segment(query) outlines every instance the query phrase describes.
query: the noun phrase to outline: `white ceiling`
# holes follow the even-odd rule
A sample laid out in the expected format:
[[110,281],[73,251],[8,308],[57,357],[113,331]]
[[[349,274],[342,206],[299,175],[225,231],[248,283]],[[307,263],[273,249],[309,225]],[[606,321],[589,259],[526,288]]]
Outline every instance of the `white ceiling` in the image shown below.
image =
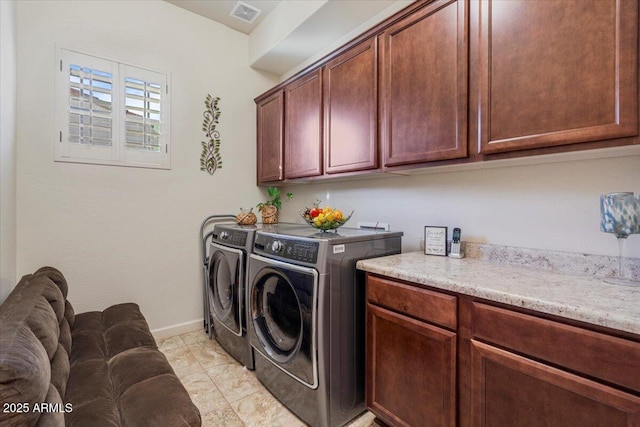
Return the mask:
[[229,15],[238,0],[164,0],[170,3],[227,26],[245,34],[250,34],[253,30],[276,6],[282,2],[281,0],[242,0],[242,2],[262,11],[251,24],[242,21]]
[[[335,49],[334,43],[343,44],[355,36],[354,31],[363,31],[381,21],[414,0],[305,0],[306,5],[313,4],[313,13],[309,16],[300,17],[299,22],[284,22],[280,19],[265,19],[272,13],[279,17],[286,16],[296,16],[293,11],[301,8],[301,0],[242,0],[242,2],[262,11],[251,25],[229,15],[236,4],[237,0],[164,0],[170,3],[249,35],[251,48],[250,65],[254,68],[270,72],[282,76],[298,65],[321,53],[328,48]],[[277,34],[276,41],[265,43],[266,34],[272,35]],[[264,28],[270,26],[280,26],[272,28]],[[260,46],[257,53],[255,46]]]

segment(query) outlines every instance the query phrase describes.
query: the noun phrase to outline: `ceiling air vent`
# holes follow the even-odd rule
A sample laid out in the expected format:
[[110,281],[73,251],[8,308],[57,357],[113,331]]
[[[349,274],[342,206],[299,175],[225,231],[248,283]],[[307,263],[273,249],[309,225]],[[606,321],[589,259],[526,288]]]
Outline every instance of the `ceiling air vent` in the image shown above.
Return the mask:
[[238,19],[250,24],[254,21],[261,12],[261,10],[247,4],[241,1],[238,1],[230,13],[230,15]]

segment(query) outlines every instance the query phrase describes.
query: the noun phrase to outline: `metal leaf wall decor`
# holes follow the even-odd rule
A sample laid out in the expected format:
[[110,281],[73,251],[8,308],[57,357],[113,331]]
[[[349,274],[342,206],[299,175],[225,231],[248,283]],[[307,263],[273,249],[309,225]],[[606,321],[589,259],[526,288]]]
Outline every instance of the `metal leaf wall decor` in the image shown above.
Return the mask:
[[212,176],[218,168],[222,168],[222,161],[220,151],[220,133],[215,129],[219,122],[220,110],[218,106],[219,97],[213,97],[208,93],[204,102],[206,107],[203,114],[204,118],[202,128],[208,141],[202,141],[202,153],[200,159],[200,170],[209,172]]

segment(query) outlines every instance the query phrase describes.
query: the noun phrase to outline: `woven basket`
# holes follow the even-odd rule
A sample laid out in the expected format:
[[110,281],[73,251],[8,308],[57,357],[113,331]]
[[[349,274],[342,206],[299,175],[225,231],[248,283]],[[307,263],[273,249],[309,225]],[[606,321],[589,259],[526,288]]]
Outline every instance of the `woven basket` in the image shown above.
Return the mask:
[[242,225],[252,225],[256,223],[257,219],[256,215],[252,212],[252,209],[248,210],[242,210],[242,212],[236,215],[236,220],[237,224]]
[[278,222],[278,210],[275,206],[271,205],[263,206],[260,209],[262,216],[262,224],[274,224]]

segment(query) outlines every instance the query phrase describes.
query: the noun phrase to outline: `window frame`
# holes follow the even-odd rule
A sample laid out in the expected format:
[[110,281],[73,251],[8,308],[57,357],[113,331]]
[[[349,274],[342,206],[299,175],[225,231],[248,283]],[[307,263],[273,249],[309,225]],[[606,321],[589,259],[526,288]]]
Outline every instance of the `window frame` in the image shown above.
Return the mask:
[[[54,161],[158,169],[171,169],[170,104],[170,73],[139,66],[121,61],[63,46],[56,46],[55,93],[54,99],[55,137]],[[70,122],[71,100],[70,68],[72,64],[111,74],[111,146],[88,143],[84,144],[70,141]],[[160,86],[160,133],[158,137],[159,151],[127,148],[126,134],[127,130],[126,82],[127,78],[140,80]],[[143,120],[142,128],[145,133],[152,125],[147,126]],[[87,115],[93,117],[93,111]],[[148,134],[143,133],[143,138]]]

